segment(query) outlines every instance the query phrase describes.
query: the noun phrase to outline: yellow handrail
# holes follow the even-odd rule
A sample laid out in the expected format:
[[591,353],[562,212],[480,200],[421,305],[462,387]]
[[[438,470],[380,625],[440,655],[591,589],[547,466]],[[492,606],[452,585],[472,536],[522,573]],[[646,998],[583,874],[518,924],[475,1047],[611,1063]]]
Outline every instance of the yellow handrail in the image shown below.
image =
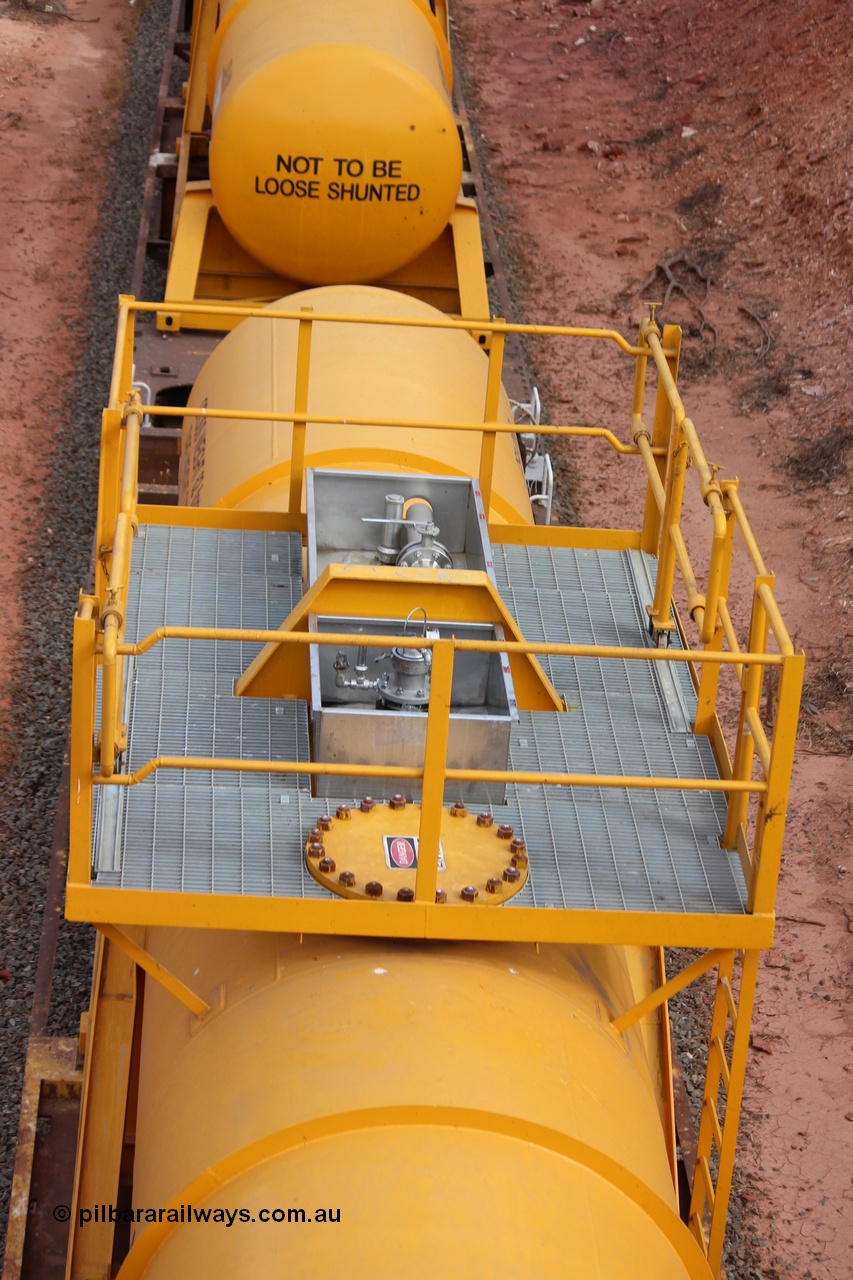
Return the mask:
[[[99,524],[104,572],[102,598],[94,612],[101,629],[92,659],[102,667],[102,706],[96,783],[133,786],[160,768],[340,774],[424,779],[424,794],[441,793],[444,781],[511,781],[551,785],[720,791],[728,796],[729,809],[724,842],[731,849],[745,833],[748,798],[753,794],[771,811],[791,744],[801,674],[785,678],[786,662],[795,653],[734,479],[718,482],[675,386],[680,340],[678,329],[667,328],[665,343],[653,319],[642,321],[636,346],[614,330],[435,317],[404,319],[199,303],[180,304],[183,315],[294,320],[298,326],[296,390],[293,409],[276,412],[200,407],[144,406],[149,417],[201,417],[257,423],[282,422],[294,426],[289,507],[296,511],[301,498],[306,427],[340,426],[342,416],[308,413],[311,337],[315,323],[368,324],[492,334],[483,418],[477,421],[398,420],[366,415],[345,416],[350,426],[479,432],[481,436],[480,486],[489,495],[496,436],[516,433],[516,424],[495,422],[502,375],[504,337],[512,334],[605,340],[636,361],[628,443],[609,427],[546,423],[535,428],[543,436],[601,441],[618,454],[640,457],[648,485],[643,547],[656,546],[659,562],[650,631],[657,637],[673,630],[672,605],[676,570],[683,584],[687,607],[704,648],[699,650],[444,639],[358,636],[360,645],[429,648],[448,679],[456,650],[690,664],[702,667],[701,717],[705,727],[715,721],[718,672],[731,666],[743,693],[732,765],[717,754],[723,776],[718,780],[447,770],[440,745],[451,715],[448,706],[430,715],[432,741],[426,770],[312,763],[207,760],[191,757],[157,757],[130,774],[116,774],[115,765],[121,747],[121,662],[169,639],[342,646],[353,641],[349,635],[189,627],[160,627],[134,644],[124,642],[124,619],[132,540],[137,528],[136,494],[142,406],[131,385],[135,314],[161,311],[163,306],[122,296],[102,474],[106,478]],[[700,498],[709,509],[712,527],[705,593],[692,564],[680,523],[688,467],[697,473]],[[754,571],[752,620],[746,645],[739,644],[727,601],[735,529],[739,531]],[[780,689],[789,690],[784,708],[781,694],[775,709],[776,719],[785,711],[784,752],[761,722],[760,705],[764,669],[782,667]],[[648,365],[658,373],[653,431],[642,420]],[[766,819],[760,807],[752,889],[754,894]],[[762,777],[751,779],[752,761],[757,754]],[[767,650],[771,634],[780,652]]]

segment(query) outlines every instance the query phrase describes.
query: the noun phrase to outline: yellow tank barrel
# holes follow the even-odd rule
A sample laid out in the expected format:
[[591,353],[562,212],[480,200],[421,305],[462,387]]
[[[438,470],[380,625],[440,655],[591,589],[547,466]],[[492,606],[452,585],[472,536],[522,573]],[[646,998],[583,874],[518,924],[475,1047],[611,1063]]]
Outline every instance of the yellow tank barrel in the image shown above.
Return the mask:
[[[487,406],[489,358],[463,330],[314,322],[307,382],[307,413],[345,417],[343,426],[307,425],[304,442],[304,466],[388,472],[475,476],[479,474],[482,436],[475,432],[347,425],[347,418],[393,421],[483,421]],[[184,424],[180,479],[181,500],[185,505],[283,511],[289,510],[294,432],[290,423],[275,421],[247,426],[243,420],[203,417]],[[298,321],[261,318],[248,318],[226,337],[207,361],[190,395],[190,404],[254,412],[286,413],[296,405],[298,374]],[[441,318],[431,306],[414,299],[367,286],[346,285],[305,291],[287,298],[288,309],[312,308],[318,313],[393,316],[412,321]],[[532,514],[514,434],[502,434],[496,441],[491,500],[492,518],[509,523],[532,523]],[[497,422],[512,423],[512,409],[501,388],[494,417]]]
[[620,1035],[610,1026],[612,1015],[633,1005],[640,954],[608,949],[410,943],[156,930],[149,942],[159,961],[198,991],[219,992],[213,1013],[196,1020],[165,989],[146,987],[135,1164],[135,1205],[187,1206],[237,1216],[229,1228],[176,1222],[133,1226],[134,1241],[120,1280],[280,1274],[284,1259],[288,1276],[412,1277],[535,1276],[540,1280],[626,1280],[641,1274],[665,1280],[707,1275],[699,1248],[679,1219],[657,1099],[659,1066],[637,1026]]
[[312,283],[379,280],[414,259],[441,234],[457,201],[462,169],[461,148],[451,105],[451,65],[446,39],[426,0],[325,0],[321,5],[300,0],[237,0],[225,7],[208,63],[208,93],[212,116],[210,176],[216,206],[233,236],[252,256],[285,277]]

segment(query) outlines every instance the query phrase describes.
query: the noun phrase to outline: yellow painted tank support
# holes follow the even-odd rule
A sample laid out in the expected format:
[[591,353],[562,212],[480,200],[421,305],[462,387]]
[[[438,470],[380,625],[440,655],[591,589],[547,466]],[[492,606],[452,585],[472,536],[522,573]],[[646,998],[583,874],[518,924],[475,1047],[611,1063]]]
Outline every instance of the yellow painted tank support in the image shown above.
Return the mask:
[[[305,466],[389,472],[475,476],[480,472],[481,433],[403,428],[347,426],[346,417],[433,421],[484,421],[489,387],[489,359],[465,331],[416,326],[442,319],[439,312],[418,300],[371,287],[350,285],[309,290],[291,296],[282,304],[289,310],[309,308],[319,313],[358,316],[392,316],[410,323],[410,327],[315,322],[310,340],[310,373],[297,367],[298,322],[249,318],[232,331],[209,358],[190,394],[191,405],[284,413],[294,409],[300,391],[311,414],[341,416],[340,426],[308,425],[302,446]],[[181,502],[193,506],[237,507],[248,510],[287,510],[295,449],[291,424],[198,418],[184,426],[180,479]],[[495,463],[491,497],[492,517],[510,523],[532,523],[532,513],[514,435],[504,433],[495,443]],[[489,420],[511,424],[513,411],[499,382],[494,390],[495,412]]]
[[120,1279],[280,1274],[284,1256],[288,1277],[404,1275],[408,1277],[535,1276],[540,1280],[617,1280],[642,1274],[660,1280],[707,1276],[702,1253],[677,1215],[660,1098],[662,1064],[639,1026],[620,1036],[609,1023],[651,981],[649,952],[466,943],[430,944],[156,930],[147,942],[159,962],[208,997],[214,1012],[197,1020],[165,990],[150,983],[146,991],[136,1146],[134,1202],[137,1207],[192,1205],[196,1209],[246,1211],[230,1228],[164,1222],[138,1226]]

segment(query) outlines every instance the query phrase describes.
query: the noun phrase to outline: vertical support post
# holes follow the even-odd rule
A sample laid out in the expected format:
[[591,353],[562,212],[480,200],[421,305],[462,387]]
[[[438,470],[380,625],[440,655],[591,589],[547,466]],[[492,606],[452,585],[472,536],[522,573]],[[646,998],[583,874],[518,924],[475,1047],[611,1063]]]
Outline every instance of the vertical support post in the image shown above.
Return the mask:
[[[711,734],[716,708],[716,703],[721,671],[720,664],[710,660],[703,663],[698,695],[694,733],[706,735]],[[730,580],[736,522],[733,512],[729,506],[726,512],[727,523],[722,572],[720,582],[720,597],[726,599],[728,595]],[[704,645],[707,655],[722,652],[724,631],[718,612],[713,637]]]
[[[734,780],[747,781],[751,775],[754,752],[754,740],[745,714],[750,707],[758,713],[764,672],[763,664],[744,665],[742,682],[743,686],[736,744],[732,770]],[[752,655],[766,653],[769,631],[768,619],[758,588],[763,583],[773,584],[773,575],[757,575],[755,579],[752,611],[747,648],[747,652]],[[721,847],[732,849],[736,847],[738,829],[745,823],[749,804],[749,792],[732,792],[729,796],[726,826]]]
[[442,819],[454,658],[453,640],[440,640],[434,644],[426,736],[415,901],[423,903],[434,903],[437,884],[438,858]]
[[[484,424],[497,423],[500,401],[503,355],[506,335],[501,331],[495,331],[492,335],[484,413]],[[496,432],[484,430],[482,439],[479,478],[483,504],[487,522],[489,517],[494,468],[496,441]],[[499,318],[496,323],[504,323]]]
[[761,796],[754,844],[753,871],[747,910],[757,912],[773,911],[781,862],[781,854],[785,827],[790,776],[793,765],[805,660],[804,654],[785,656],[781,670],[773,732],[767,792]]
[[216,28],[219,12],[218,0],[204,0],[194,6],[188,81],[186,87],[186,104],[178,162],[178,170],[172,230],[174,240],[187,183],[192,147],[192,135],[203,133],[207,100],[206,74],[210,47]]
[[127,1102],[136,1000],[136,968],[128,957],[101,937],[97,945],[78,1142],[66,1280],[110,1280],[114,1225],[108,1221],[79,1226],[79,1209],[102,1204],[115,1204],[118,1190]]
[[[301,312],[306,313],[306,319],[299,319],[294,406],[294,411],[299,414],[307,413],[309,371],[313,320],[309,317],[314,308],[301,308]],[[306,423],[294,421],[292,429],[291,460],[291,469],[288,512],[298,515],[301,509],[304,469]]]
[[[673,411],[664,382],[659,379],[657,385],[651,446],[664,448],[668,445],[673,419]],[[645,552],[653,554],[658,550],[661,533],[661,516],[650,485],[647,490],[641,545]],[[674,348],[674,354],[666,358],[673,380],[677,381],[681,348],[682,332],[680,326],[665,325],[661,336],[664,348]],[[665,481],[666,463],[666,454],[655,458],[661,482]],[[635,412],[642,412],[642,397],[637,410],[637,388],[635,383]],[[647,358],[643,357],[642,373],[644,378]]]

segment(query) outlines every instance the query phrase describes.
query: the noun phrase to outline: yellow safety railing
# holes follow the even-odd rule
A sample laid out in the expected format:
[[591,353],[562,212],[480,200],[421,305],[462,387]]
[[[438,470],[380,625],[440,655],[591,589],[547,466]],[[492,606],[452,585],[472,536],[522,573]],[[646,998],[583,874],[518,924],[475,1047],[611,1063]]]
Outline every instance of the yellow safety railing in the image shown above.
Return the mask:
[[[517,431],[515,424],[497,422],[506,333],[605,340],[636,361],[629,445],[603,426],[543,425],[535,429],[543,435],[601,440],[618,453],[640,458],[646,479],[646,506],[640,545],[659,560],[654,601],[649,607],[650,634],[660,646],[676,627],[672,610],[677,571],[702,649],[636,648],[474,641],[358,637],[359,645],[433,648],[433,678],[423,770],[300,762],[247,761],[168,757],[148,761],[132,774],[117,774],[114,766],[124,745],[121,713],[122,661],[170,638],[290,644],[340,645],[353,642],[351,636],[196,628],[162,628],[134,646],[123,642],[131,541],[137,527],[136,486],[142,406],[132,388],[133,314],[158,308],[126,297],[120,300],[119,328],[109,408],[104,412],[98,526],[99,566],[94,600],[86,604],[102,631],[94,659],[102,668],[102,709],[95,783],[132,786],[162,768],[419,778],[423,791],[421,846],[425,877],[435,879],[440,813],[445,781],[510,781],[560,786],[611,787],[723,791],[729,799],[723,846],[740,850],[752,911],[772,911],[781,852],[782,820],[787,800],[802,680],[802,658],[795,653],[773,594],[773,586],[739,498],[737,480],[717,480],[717,469],[708,463],[692,421],[687,416],[676,386],[681,331],[643,320],[635,347],[614,330],[447,319],[410,319],[193,304],[180,307],[185,314],[278,318],[299,324],[293,412],[243,412],[213,407],[144,406],[147,414],[294,424],[288,517],[298,519],[303,491],[305,426],[341,424],[342,417],[307,413],[312,330],[316,323],[347,323],[454,329],[492,333],[483,419],[473,423],[346,416],[348,425],[472,431],[482,433],[479,481],[488,512],[497,434]],[[446,753],[454,653],[463,649],[635,661],[691,662],[699,669],[696,732],[712,738],[720,780],[659,778],[447,769]],[[711,546],[704,594],[700,589],[681,528],[687,466],[693,467],[710,522]],[[753,569],[752,611],[746,645],[740,645],[727,603],[736,533],[740,535]],[[731,667],[741,692],[732,756],[717,715],[719,674]],[[773,726],[766,729],[759,710],[766,669],[780,670]],[[652,427],[643,419],[649,363],[658,374]],[[750,796],[758,797],[751,849],[748,838]]]

